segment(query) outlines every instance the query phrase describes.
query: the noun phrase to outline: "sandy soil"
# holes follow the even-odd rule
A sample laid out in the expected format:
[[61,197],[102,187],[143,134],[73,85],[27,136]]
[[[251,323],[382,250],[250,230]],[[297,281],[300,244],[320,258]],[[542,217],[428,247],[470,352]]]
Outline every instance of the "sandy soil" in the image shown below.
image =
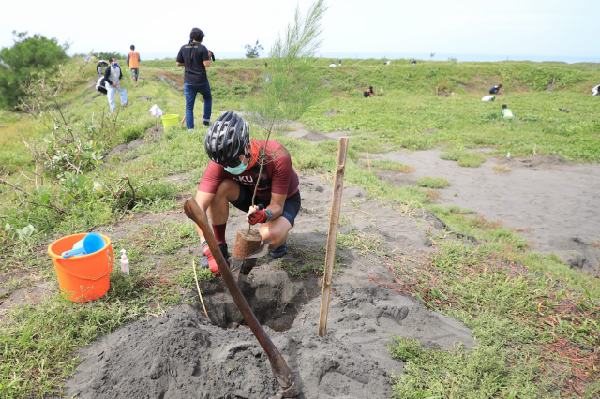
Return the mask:
[[533,250],[556,254],[573,267],[600,277],[600,165],[570,164],[557,158],[539,157],[524,159],[490,159],[479,168],[460,168],[456,162],[441,160],[439,151],[401,152],[385,154],[381,157],[414,166],[415,171],[410,175],[386,172],[381,176],[397,184],[413,183],[422,176],[442,177],[450,181],[450,186],[442,190],[440,202],[467,208],[485,216],[489,220],[502,222],[504,226],[519,231],[530,243]]
[[[341,230],[377,240],[388,257],[367,250],[359,251],[342,248],[338,251],[341,269],[334,279],[334,297],[329,311],[327,336],[319,339],[317,331],[320,296],[320,280],[314,277],[298,278],[281,269],[282,261],[263,258],[246,279],[240,279],[239,284],[255,312],[289,363],[305,398],[388,398],[391,391],[391,374],[402,372],[402,363],[391,358],[386,347],[395,335],[418,338],[425,346],[447,348],[460,344],[470,348],[475,344],[470,331],[461,323],[428,310],[424,306],[385,285],[394,280],[383,260],[414,261],[425,258],[431,251],[426,231],[436,228],[425,220],[407,216],[383,204],[367,201],[362,190],[350,187],[345,189]],[[68,394],[83,398],[146,397],[171,398],[265,398],[276,394],[278,390],[267,360],[254,337],[247,328],[229,296],[220,283],[203,283],[210,320],[204,318],[198,308],[182,305],[172,309],[162,316],[132,323],[105,337],[81,352],[83,362],[68,384]],[[301,268],[313,255],[322,262],[331,192],[329,185],[314,177],[303,176],[302,184],[303,207],[289,241],[290,251],[284,260],[289,266]],[[227,232],[230,243],[237,228],[244,226],[243,215],[235,210]]]

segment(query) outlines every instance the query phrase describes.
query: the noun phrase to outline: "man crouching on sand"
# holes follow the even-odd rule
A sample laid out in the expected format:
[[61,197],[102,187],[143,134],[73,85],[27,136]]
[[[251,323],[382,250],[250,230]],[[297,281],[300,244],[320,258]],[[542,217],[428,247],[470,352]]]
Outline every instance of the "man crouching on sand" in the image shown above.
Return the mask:
[[[286,239],[294,224],[294,220],[300,209],[301,201],[298,176],[292,167],[291,154],[279,143],[272,140],[250,140],[248,123],[234,111],[227,111],[220,116],[207,132],[204,144],[205,150],[210,160],[199,184],[195,199],[199,206],[207,213],[220,249],[226,260],[229,256],[225,235],[229,211],[229,203],[247,213],[247,220],[251,225],[262,224],[259,230],[263,241],[269,244],[271,258],[282,258],[287,252]],[[203,237],[202,232],[198,229],[202,242],[203,261],[202,265],[209,268],[213,273],[218,274],[218,265]],[[256,196],[256,205],[251,204],[253,192],[258,178],[261,163],[264,164]],[[260,156],[261,150],[266,147],[265,156]]]

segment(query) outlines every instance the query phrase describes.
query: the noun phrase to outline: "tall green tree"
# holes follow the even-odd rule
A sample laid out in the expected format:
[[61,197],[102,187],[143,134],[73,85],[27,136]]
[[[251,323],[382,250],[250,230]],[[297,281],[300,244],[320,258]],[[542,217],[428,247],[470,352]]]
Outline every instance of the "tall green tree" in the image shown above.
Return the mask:
[[0,108],[13,108],[18,105],[19,100],[24,94],[24,86],[28,84],[30,80],[67,60],[67,45],[59,45],[56,39],[44,37],[40,35],[28,36],[26,32],[13,32],[14,42],[13,47],[0,49]]

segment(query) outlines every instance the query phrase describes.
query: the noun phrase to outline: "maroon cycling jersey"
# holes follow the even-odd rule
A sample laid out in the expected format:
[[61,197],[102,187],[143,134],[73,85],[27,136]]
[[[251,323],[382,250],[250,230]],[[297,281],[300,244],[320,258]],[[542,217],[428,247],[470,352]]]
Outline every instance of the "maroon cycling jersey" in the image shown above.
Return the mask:
[[[298,185],[299,185],[298,177],[292,166],[291,154],[279,143],[270,139],[266,149],[262,174],[257,192],[257,197],[261,199],[269,199],[272,194],[287,194],[287,199],[299,191]],[[198,191],[209,193],[216,193],[219,185],[224,179],[230,179],[236,181],[241,185],[250,186],[251,190],[254,190],[258,177],[261,162],[258,162],[259,154],[260,150],[264,147],[265,140],[250,140],[250,161],[247,170],[239,175],[233,175],[224,170],[223,166],[211,160],[208,165],[198,186]]]

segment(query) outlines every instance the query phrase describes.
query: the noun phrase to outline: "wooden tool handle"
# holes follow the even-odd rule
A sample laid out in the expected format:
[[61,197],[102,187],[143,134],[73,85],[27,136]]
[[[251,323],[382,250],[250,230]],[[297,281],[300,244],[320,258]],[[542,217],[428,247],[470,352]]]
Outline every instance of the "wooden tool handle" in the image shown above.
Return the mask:
[[265,352],[270,362],[273,373],[276,378],[279,385],[282,389],[282,397],[293,397],[297,396],[297,392],[291,371],[280,352],[265,332],[260,323],[249,306],[247,301],[239,289],[229,269],[228,265],[221,252],[205,213],[198,205],[194,199],[188,199],[184,205],[184,210],[187,216],[196,223],[202,231],[210,250],[217,262],[219,271],[232,297],[235,304],[242,314],[247,324]]

